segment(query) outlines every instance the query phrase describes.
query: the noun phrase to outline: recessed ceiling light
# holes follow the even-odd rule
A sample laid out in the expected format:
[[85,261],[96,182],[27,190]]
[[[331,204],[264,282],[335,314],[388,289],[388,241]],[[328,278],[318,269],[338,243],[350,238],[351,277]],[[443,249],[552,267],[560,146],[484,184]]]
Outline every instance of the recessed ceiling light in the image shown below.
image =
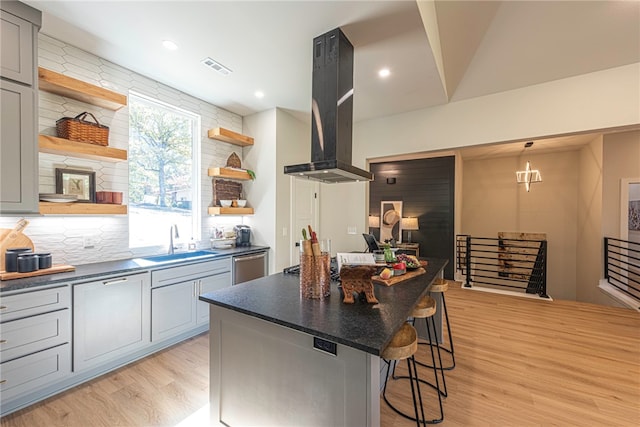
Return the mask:
[[177,44],[174,42],[170,40],[164,40],[163,39],[162,44],[166,49],[171,50],[177,50],[178,48]]
[[384,78],[388,77],[390,75],[390,71],[388,68],[384,68],[380,70],[379,69],[378,75],[379,73],[379,77]]
[[259,98],[260,99],[264,97],[264,92],[263,92],[259,90],[254,93],[255,97]]

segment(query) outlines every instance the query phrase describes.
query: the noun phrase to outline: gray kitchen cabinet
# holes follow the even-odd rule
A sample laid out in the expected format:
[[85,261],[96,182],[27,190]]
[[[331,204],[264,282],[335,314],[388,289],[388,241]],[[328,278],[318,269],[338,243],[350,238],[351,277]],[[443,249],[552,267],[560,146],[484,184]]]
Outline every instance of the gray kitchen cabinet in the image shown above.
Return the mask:
[[49,289],[19,293],[0,298],[0,393],[2,397],[2,412],[30,401],[43,388],[71,374],[71,333],[70,292],[69,285]]
[[[231,286],[231,273],[227,272],[199,279],[197,296],[220,289]],[[196,309],[197,325],[208,324],[209,320],[209,304],[205,302],[197,300],[196,303]]]
[[0,211],[4,213],[31,213],[38,212],[38,190],[37,186],[38,164],[36,141],[36,119],[34,115],[36,101],[33,89],[4,79],[0,83],[1,92],[0,97],[2,124],[0,132],[0,185]]
[[0,141],[0,213],[38,213],[38,172],[37,125],[38,121],[37,102],[37,34],[41,25],[41,12],[17,1],[2,1],[0,5],[1,9],[0,30],[0,49],[1,57],[0,64],[1,94],[0,99],[2,123]]
[[149,272],[130,275],[106,278],[96,281],[73,285],[73,371],[76,372],[95,367],[142,349],[149,345],[150,327],[150,281]]
[[196,281],[185,281],[152,290],[152,341],[155,342],[174,336],[191,329],[195,326],[196,318],[194,306],[194,300],[196,285]]
[[0,65],[1,76],[30,86],[34,83],[34,58],[33,51],[34,41],[33,24],[27,20],[2,10],[1,13],[1,30],[2,45]]
[[152,298],[151,337],[152,342],[158,342],[196,329],[208,323],[208,305],[198,301],[198,296],[202,293],[225,287],[231,286],[231,267],[230,258],[223,259],[152,271]]

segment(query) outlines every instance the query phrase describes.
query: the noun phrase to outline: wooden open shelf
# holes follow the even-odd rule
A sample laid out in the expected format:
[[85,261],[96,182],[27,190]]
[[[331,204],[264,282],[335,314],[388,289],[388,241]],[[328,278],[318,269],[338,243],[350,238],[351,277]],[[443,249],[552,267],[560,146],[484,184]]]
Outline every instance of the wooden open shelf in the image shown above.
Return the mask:
[[249,146],[254,145],[254,139],[251,137],[243,135],[221,127],[208,130],[208,138],[219,140],[228,143],[240,146]]
[[94,160],[115,162],[127,160],[127,151],[125,150],[65,139],[47,135],[39,135],[38,141],[39,143],[39,152],[52,154],[63,155]]
[[254,211],[253,208],[247,207],[209,207],[208,210],[209,215],[253,215]]
[[39,83],[39,89],[52,93],[70,98],[115,111],[127,105],[127,98],[126,96],[98,86],[40,67],[38,67]]
[[240,180],[250,180],[251,178],[249,174],[246,171],[227,168],[221,168],[208,168],[208,176]]
[[127,214],[127,205],[83,203],[78,202],[72,203],[63,203],[39,202],[39,208],[40,214],[81,215],[120,215]]

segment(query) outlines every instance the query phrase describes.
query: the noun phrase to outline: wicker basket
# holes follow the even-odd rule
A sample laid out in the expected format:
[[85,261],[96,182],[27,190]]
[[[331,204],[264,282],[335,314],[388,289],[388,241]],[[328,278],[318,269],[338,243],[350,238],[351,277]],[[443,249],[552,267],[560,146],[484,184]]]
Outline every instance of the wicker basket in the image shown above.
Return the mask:
[[[109,128],[100,124],[92,113],[84,112],[73,118],[65,117],[56,121],[56,129],[58,137],[75,141],[79,141],[104,146],[108,146]],[[95,122],[84,120],[87,115],[91,116]]]

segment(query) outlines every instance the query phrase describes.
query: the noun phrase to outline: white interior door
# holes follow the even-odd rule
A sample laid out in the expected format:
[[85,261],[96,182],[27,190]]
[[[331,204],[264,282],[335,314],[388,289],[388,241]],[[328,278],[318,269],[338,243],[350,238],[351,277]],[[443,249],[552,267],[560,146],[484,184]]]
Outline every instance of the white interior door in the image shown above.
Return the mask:
[[299,249],[296,245],[302,238],[302,228],[307,229],[308,224],[316,231],[318,227],[319,197],[319,182],[296,178],[291,178],[291,183],[292,189],[291,193],[292,197],[291,206],[292,210],[291,214],[290,251],[290,265],[295,265],[299,264]]

